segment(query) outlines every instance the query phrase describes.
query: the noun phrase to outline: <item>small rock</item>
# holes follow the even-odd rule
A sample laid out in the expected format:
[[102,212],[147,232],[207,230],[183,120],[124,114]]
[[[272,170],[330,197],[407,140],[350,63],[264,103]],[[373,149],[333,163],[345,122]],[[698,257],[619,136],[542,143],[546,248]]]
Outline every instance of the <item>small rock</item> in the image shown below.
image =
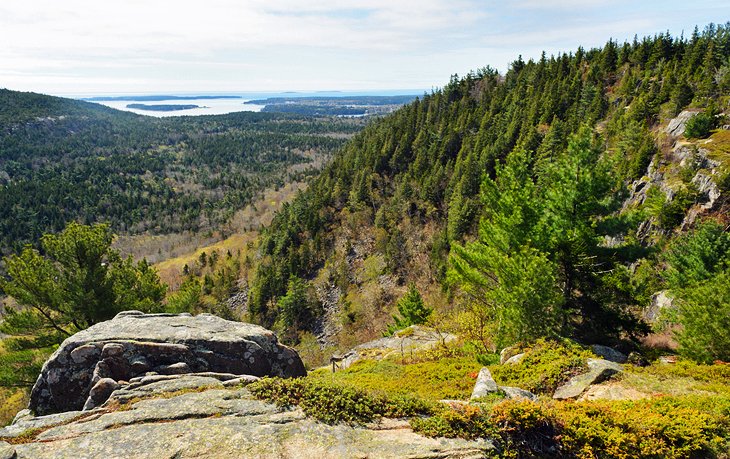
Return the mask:
[[499,389],[491,374],[491,373],[487,367],[483,367],[480,371],[478,375],[474,389],[470,398],[475,399],[486,396],[492,393],[499,391]]
[[500,364],[503,364],[512,357],[520,353],[521,348],[517,345],[513,345],[515,346],[510,346],[503,349],[500,353]]
[[0,441],[0,459],[13,459],[17,458],[16,450],[14,446],[4,441]]
[[110,378],[102,378],[94,385],[90,391],[89,396],[83,408],[84,411],[90,410],[103,404],[115,390],[121,387],[117,382]]
[[606,360],[617,363],[625,363],[627,360],[627,356],[624,354],[610,347],[597,344],[591,346],[592,352],[598,356]]
[[651,395],[639,391],[635,389],[621,386],[615,384],[609,383],[607,384],[603,384],[591,386],[583,393],[579,399],[580,401],[587,400],[638,400],[647,398]]
[[130,361],[130,365],[131,369],[134,374],[143,374],[150,370],[151,366],[148,361],[144,356],[138,356]]
[[674,299],[669,294],[668,290],[663,290],[657,292],[652,295],[650,304],[642,313],[643,318],[650,324],[654,324],[658,323],[664,310],[671,310],[675,308]]
[[124,345],[117,343],[108,343],[103,346],[102,352],[102,358],[118,356],[122,355],[124,352]]
[[524,399],[532,401],[538,401],[538,396],[526,390],[520,388],[514,387],[504,386],[500,386],[500,388],[506,395],[510,399]]
[[233,379],[223,381],[222,383],[224,387],[230,387],[238,385],[246,385],[260,380],[260,378],[255,376],[249,375],[243,375],[243,376]]
[[32,413],[31,410],[27,409],[20,410],[16,415],[13,420],[11,424],[14,424],[18,422],[23,419],[32,417]]
[[90,344],[86,344],[88,345],[83,345],[76,348],[70,352],[70,356],[73,361],[78,364],[92,361],[93,360],[97,360],[100,354],[100,350],[97,346]]
[[156,367],[155,369],[159,374],[164,375],[177,375],[189,373],[191,372],[190,368],[187,363],[183,362],[179,362],[174,364]]
[[659,358],[659,362],[663,364],[673,364],[677,363],[678,359],[677,356],[671,355],[667,356],[662,356]]
[[573,399],[577,398],[592,385],[605,381],[615,374],[623,371],[621,365],[602,359],[588,359],[588,363],[589,371],[585,373],[575,376],[562,386],[557,389],[553,396],[554,399]]
[[113,320],[124,317],[133,316],[141,316],[145,315],[142,311],[134,310],[130,310],[128,311],[123,311],[119,313],[115,316]]
[[508,365],[514,365],[518,364],[522,361],[526,354],[527,353],[520,353],[513,356],[506,360],[503,364]]
[[649,366],[649,362],[640,354],[637,352],[632,352],[628,355],[627,362],[628,363],[636,366],[643,367]]

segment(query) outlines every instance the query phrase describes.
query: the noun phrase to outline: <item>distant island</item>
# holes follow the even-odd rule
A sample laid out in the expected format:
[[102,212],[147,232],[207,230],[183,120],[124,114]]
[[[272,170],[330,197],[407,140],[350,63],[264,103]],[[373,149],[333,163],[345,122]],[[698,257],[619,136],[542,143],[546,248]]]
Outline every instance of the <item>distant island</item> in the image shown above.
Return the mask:
[[393,96],[325,96],[303,97],[298,96],[286,97],[275,97],[247,101],[243,104],[249,104],[264,105],[262,112],[292,113],[311,116],[359,116],[380,115],[389,113],[416,99],[416,95],[397,95]]
[[144,96],[103,96],[84,98],[82,100],[94,102],[105,101],[144,101],[148,102],[170,100],[204,100],[227,99],[241,99],[241,96],[229,95],[187,96],[157,95],[148,95]]
[[205,108],[200,106],[192,104],[157,104],[153,105],[137,103],[126,105],[126,108],[133,109],[149,111],[177,111],[193,109],[198,108]]

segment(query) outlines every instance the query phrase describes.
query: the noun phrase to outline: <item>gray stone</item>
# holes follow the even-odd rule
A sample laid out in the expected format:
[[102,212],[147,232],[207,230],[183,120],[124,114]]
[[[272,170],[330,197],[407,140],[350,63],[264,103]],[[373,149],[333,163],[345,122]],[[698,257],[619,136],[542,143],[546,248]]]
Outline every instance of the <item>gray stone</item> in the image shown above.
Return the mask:
[[16,450],[14,446],[4,441],[0,441],[0,459],[13,459],[17,458]]
[[114,391],[110,396],[107,403],[114,402],[126,403],[131,400],[139,398],[147,398],[165,393],[205,388],[222,388],[223,386],[219,380],[214,378],[189,375],[177,375],[175,377],[168,379],[150,381],[139,385],[131,385]]
[[621,365],[604,359],[587,359],[588,368],[588,372],[575,376],[562,386],[557,389],[553,396],[554,399],[575,399],[581,396],[591,385],[598,384],[623,371]]
[[516,355],[520,353],[521,349],[519,345],[513,345],[515,346],[510,346],[503,349],[500,353],[500,364],[504,364],[511,358]]
[[306,417],[300,409],[287,410],[256,399],[245,389],[215,389],[169,395],[162,398],[135,401],[123,410],[98,412],[83,419],[61,421],[38,434],[34,441],[16,446],[18,458],[79,459],[215,458],[243,457],[252,458],[389,458],[450,458],[469,459],[484,458],[495,451],[491,441],[436,438],[428,438],[414,433],[407,423],[389,420],[368,426],[326,425]]
[[85,403],[83,409],[85,411],[95,408],[103,404],[115,390],[119,389],[121,387],[117,382],[110,378],[102,378],[93,386]]
[[33,417],[25,417],[10,425],[0,429],[0,438],[9,438],[16,437],[32,429],[41,429],[56,425],[64,424],[83,417],[93,414],[99,410],[86,411],[88,412],[78,411],[72,411],[43,416]]
[[130,362],[130,367],[132,372],[138,374],[143,374],[150,370],[151,370],[151,366],[148,360],[143,356],[139,356],[135,358]]
[[514,355],[503,362],[503,364],[508,365],[514,365],[518,364],[522,361],[526,354],[527,353],[521,353]]
[[685,132],[686,126],[686,122],[698,113],[692,111],[684,110],[676,117],[670,121],[666,129],[666,132],[675,137],[679,137]]
[[380,338],[357,346],[342,356],[338,364],[339,369],[345,369],[357,361],[365,359],[380,360],[389,356],[408,355],[419,353],[456,340],[456,336],[452,334],[439,332],[433,329],[417,325],[413,325],[397,332],[393,336]]
[[227,380],[222,383],[224,387],[231,387],[239,385],[244,385],[244,386],[257,381],[261,379],[255,376],[245,375],[234,379]]
[[190,368],[187,363],[183,362],[179,362],[174,364],[169,365],[165,365],[155,368],[155,371],[162,375],[176,375],[189,373],[191,372]]
[[519,388],[515,387],[503,386],[498,387],[505,393],[508,398],[513,399],[523,399],[533,401],[538,401],[538,396],[526,390]]
[[479,373],[472,393],[470,399],[475,399],[487,396],[492,393],[499,391],[499,388],[493,378],[490,371],[487,367],[483,367]]
[[149,368],[161,368],[168,372],[187,372],[192,373],[209,372],[241,375],[295,377],[307,375],[302,362],[295,350],[280,344],[272,332],[256,325],[229,321],[211,315],[143,314],[137,311],[127,311],[117,315],[113,320],[97,324],[68,338],[46,362],[32,391],[29,408],[39,414],[82,409],[87,399],[90,389],[103,378],[110,378],[116,381],[127,381],[149,374]]
[[674,309],[674,299],[669,294],[668,290],[662,290],[653,294],[651,298],[651,302],[648,308],[645,309],[642,315],[647,322],[651,324],[655,324],[659,322],[662,316],[663,311]]
[[33,417],[33,416],[32,412],[28,409],[23,409],[18,412],[15,416],[11,424],[14,424],[21,420],[25,418]]
[[598,356],[604,359],[612,362],[624,364],[627,360],[627,356],[624,354],[610,347],[597,344],[591,346],[592,352]]
[[92,344],[87,345],[83,345],[76,348],[70,352],[70,357],[75,364],[84,363],[88,361],[97,361],[99,356],[101,352],[98,346]]

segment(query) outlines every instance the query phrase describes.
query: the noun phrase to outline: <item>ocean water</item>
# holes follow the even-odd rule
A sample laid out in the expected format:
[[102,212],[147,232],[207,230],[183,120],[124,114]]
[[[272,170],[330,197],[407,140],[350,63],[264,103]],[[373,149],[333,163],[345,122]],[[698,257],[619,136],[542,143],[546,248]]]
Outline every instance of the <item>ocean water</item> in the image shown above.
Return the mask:
[[[91,101],[116,109],[154,117],[183,116],[212,115],[216,115],[244,111],[251,111],[258,112],[264,107],[262,105],[244,104],[248,99],[236,98],[238,99],[200,99],[178,100],[165,100],[155,101],[135,100],[113,101]],[[143,110],[130,108],[126,105],[138,103],[149,105],[197,105],[201,108],[195,108],[182,110],[164,111]]]
[[[132,95],[122,94],[98,94],[66,95],[76,99],[87,99],[93,97],[116,97],[123,96],[130,100],[90,101],[116,109],[154,117],[214,115],[245,111],[257,112],[263,109],[264,105],[246,104],[246,101],[276,97],[316,97],[381,96],[404,95],[423,95],[424,90],[385,90],[381,91],[349,91],[345,92],[335,91],[303,92],[258,92],[238,93],[234,92],[220,93],[170,93],[164,95],[189,97],[202,96],[234,96],[238,98],[212,99],[181,99],[157,100],[152,101],[143,99],[133,100],[134,97],[141,97],[158,95],[161,93],[137,94]],[[126,108],[130,104],[161,105],[197,105],[201,108],[167,111],[157,111]]]

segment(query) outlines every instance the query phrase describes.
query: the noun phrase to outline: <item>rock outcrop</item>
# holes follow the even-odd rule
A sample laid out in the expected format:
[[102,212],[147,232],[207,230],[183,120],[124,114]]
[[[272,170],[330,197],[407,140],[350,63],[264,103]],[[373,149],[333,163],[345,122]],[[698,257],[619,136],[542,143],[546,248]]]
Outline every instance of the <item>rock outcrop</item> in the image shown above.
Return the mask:
[[326,425],[306,417],[300,409],[284,409],[256,399],[241,385],[227,388],[216,378],[176,374],[169,379],[156,380],[137,387],[137,398],[128,399],[127,389],[116,390],[104,407],[85,412],[79,411],[34,418],[25,417],[14,424],[0,430],[0,440],[10,440],[25,434],[25,443],[13,445],[0,442],[0,452],[10,454],[2,457],[62,459],[66,458],[104,459],[217,458],[245,457],[250,458],[452,458],[466,459],[487,457],[495,448],[490,441],[423,437],[413,432],[406,421],[387,419],[369,426]]
[[678,137],[684,134],[686,128],[686,124],[693,116],[697,115],[698,111],[691,111],[685,110],[680,113],[673,119],[669,123],[666,129],[666,132],[674,137]]
[[623,371],[622,365],[602,359],[588,359],[587,362],[589,370],[585,373],[575,376],[555,391],[553,398],[562,400],[569,399],[575,399],[581,396],[589,387],[607,380],[615,374]]
[[256,325],[228,321],[209,314],[201,314],[194,317],[189,314],[146,314],[136,311],[128,311],[119,314],[112,320],[97,324],[68,338],[45,364],[31,394],[29,408],[38,415],[93,408],[102,404],[111,392],[133,380],[148,375],[168,375],[209,372],[237,377],[241,375],[294,377],[307,375],[302,362],[294,350],[278,343],[276,336],[270,331]]
[[382,338],[359,345],[349,351],[345,355],[336,357],[339,368],[345,369],[357,361],[365,359],[380,360],[388,356],[407,356],[428,350],[455,340],[456,336],[449,333],[442,333],[428,327],[413,325],[397,332],[392,336]]

